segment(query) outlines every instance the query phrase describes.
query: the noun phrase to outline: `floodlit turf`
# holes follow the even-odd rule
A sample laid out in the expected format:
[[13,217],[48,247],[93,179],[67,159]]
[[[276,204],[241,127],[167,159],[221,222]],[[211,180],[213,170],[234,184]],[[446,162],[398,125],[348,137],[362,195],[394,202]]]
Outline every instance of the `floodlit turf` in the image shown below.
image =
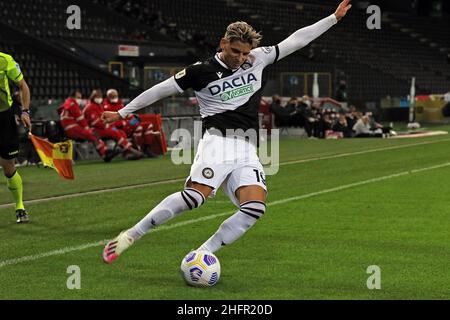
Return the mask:
[[[20,168],[25,185],[25,200],[162,181],[158,184],[32,204],[28,205],[32,222],[27,225],[15,225],[13,208],[3,206],[12,201],[4,184],[0,196],[0,287],[0,299],[450,299],[450,274],[447,269],[449,260],[450,156],[450,135],[428,138],[406,139],[314,140],[282,138],[280,149],[280,169],[277,175],[267,177],[269,191],[268,206],[265,216],[241,239],[216,253],[222,265],[221,279],[215,287],[206,289],[187,287],[179,274],[179,266],[184,255],[207,239],[227,216],[236,210],[222,192],[199,209],[189,212],[147,235],[127,252],[113,265],[106,265],[101,261],[102,242],[134,224],[165,196],[180,189],[190,166],[173,166],[168,157],[138,161],[114,161],[108,164],[98,162],[80,163],[75,166],[76,181],[62,181],[51,169]],[[369,275],[366,271],[370,265],[379,265],[381,272],[381,290],[369,290],[366,285]],[[81,290],[67,289],[68,268],[71,264],[81,268]],[[168,179],[180,179],[180,182],[163,182]]]

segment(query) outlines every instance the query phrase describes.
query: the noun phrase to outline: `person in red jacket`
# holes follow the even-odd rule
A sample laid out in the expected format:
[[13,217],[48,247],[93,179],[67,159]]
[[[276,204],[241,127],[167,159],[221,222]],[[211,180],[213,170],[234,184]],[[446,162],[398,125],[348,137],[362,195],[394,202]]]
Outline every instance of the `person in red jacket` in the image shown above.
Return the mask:
[[106,144],[95,135],[93,131],[88,125],[80,109],[80,105],[82,97],[82,94],[80,90],[75,90],[58,109],[60,116],[61,124],[64,130],[66,137],[73,139],[78,139],[87,140],[93,142],[99,155],[105,160],[108,160]]
[[[155,157],[151,150],[151,145],[156,141],[154,136],[160,134],[159,132],[153,130],[153,125],[151,122],[141,121],[138,115],[129,115],[127,118],[116,121],[113,125],[122,130],[126,133],[128,137],[132,137],[135,145],[149,157]],[[106,98],[103,103],[104,109],[106,111],[116,112],[124,107],[123,101],[119,98],[118,91],[114,89],[109,89],[107,92]]]
[[[106,97],[103,101],[103,105],[104,111],[117,111],[124,107],[124,105],[121,99],[119,99],[117,90],[113,89],[108,89]],[[126,119],[121,119],[111,124],[115,126],[115,127],[122,130],[126,132],[129,137],[134,129],[135,128],[129,128],[128,124],[128,120],[132,118],[128,118]]]
[[83,110],[83,115],[91,129],[93,129],[94,133],[101,138],[109,138],[115,140],[122,148],[128,152],[132,157],[127,157],[130,159],[137,159],[141,158],[143,154],[139,151],[133,148],[131,143],[128,141],[126,133],[122,130],[118,129],[110,124],[104,124],[101,118],[101,116],[104,111],[102,104],[103,98],[102,91],[99,89],[94,89],[91,94],[89,102]]

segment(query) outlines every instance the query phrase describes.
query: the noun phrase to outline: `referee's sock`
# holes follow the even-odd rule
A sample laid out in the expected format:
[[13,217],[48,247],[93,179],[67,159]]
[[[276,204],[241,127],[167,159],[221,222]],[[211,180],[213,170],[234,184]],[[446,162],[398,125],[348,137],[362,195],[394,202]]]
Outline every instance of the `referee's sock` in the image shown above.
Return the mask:
[[215,234],[199,247],[198,250],[205,250],[213,253],[215,252],[224,246],[232,243],[244,235],[244,233],[254,225],[258,219],[262,217],[265,211],[266,207],[265,203],[260,201],[248,201],[240,205],[240,210],[223,222]]
[[23,198],[23,189],[22,180],[20,175],[17,170],[16,170],[12,176],[10,177],[6,177],[7,179],[7,186],[8,188],[11,192],[15,201],[16,205],[16,210],[20,209],[24,209]]

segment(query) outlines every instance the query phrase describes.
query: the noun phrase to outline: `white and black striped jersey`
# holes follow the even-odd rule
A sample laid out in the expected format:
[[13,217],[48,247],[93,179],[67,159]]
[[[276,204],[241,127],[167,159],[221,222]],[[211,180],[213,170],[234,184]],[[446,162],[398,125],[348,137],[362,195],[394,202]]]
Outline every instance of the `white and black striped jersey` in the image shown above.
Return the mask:
[[225,134],[226,129],[240,129],[244,130],[253,129],[257,131],[259,127],[258,116],[259,101],[253,101],[261,96],[257,92],[262,89],[262,75],[265,67],[277,61],[279,54],[278,46],[254,48],[239,69],[233,71],[220,59],[218,54],[203,62],[197,62],[182,70],[174,76],[179,92],[192,88],[197,98],[203,123],[203,131],[213,127]]

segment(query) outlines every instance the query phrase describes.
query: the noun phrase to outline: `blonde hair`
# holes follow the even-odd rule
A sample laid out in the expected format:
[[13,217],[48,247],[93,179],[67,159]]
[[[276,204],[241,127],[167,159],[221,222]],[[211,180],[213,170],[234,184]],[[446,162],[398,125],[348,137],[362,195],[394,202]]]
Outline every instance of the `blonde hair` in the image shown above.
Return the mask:
[[241,21],[237,21],[228,25],[224,38],[225,39],[231,42],[234,41],[239,41],[251,44],[252,48],[256,48],[259,44],[263,36],[258,32],[251,26],[245,22]]

